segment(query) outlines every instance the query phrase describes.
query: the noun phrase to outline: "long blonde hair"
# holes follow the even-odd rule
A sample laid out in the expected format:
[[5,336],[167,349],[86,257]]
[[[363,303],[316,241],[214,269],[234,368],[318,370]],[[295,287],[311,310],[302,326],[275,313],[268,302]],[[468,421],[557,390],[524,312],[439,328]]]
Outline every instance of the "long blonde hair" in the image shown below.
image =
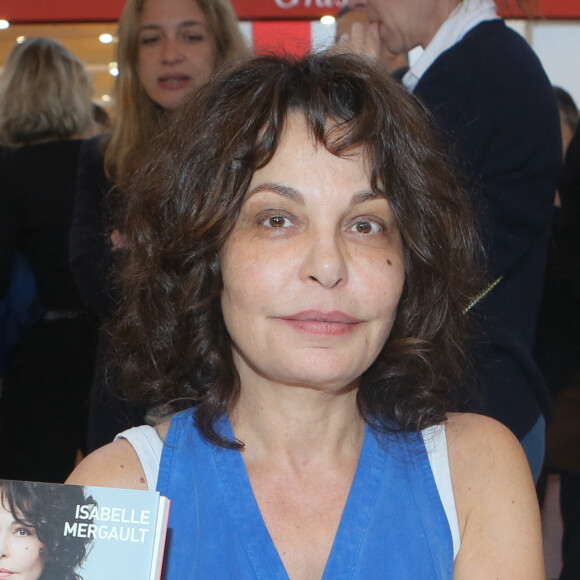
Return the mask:
[[0,141],[9,145],[23,145],[46,140],[65,139],[84,133],[92,123],[92,101],[93,89],[88,75],[82,63],[65,47],[50,39],[38,37],[29,39],[13,48],[9,56],[5,70],[0,80]]
[[[143,88],[138,71],[138,49],[139,23],[145,0],[128,0],[126,4],[119,22],[118,35],[118,58],[119,72],[115,88],[117,104],[116,118],[114,130],[106,146],[105,157],[105,168],[108,178],[122,187],[127,175],[130,156],[138,144],[147,142],[159,129],[164,116],[162,108],[150,99]],[[239,29],[237,18],[229,0],[191,0],[196,2],[205,17],[208,29],[215,39],[217,50],[217,66],[245,54],[248,50]]]

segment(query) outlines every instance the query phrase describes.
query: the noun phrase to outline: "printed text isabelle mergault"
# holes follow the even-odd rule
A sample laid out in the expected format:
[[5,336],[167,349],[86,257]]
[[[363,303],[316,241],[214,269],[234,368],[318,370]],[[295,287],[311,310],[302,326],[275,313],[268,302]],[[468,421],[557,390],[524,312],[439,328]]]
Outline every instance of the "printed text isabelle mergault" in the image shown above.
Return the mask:
[[69,536],[128,542],[143,543],[150,529],[151,511],[102,506],[94,506],[76,505],[75,522],[65,522],[64,531],[64,536]]

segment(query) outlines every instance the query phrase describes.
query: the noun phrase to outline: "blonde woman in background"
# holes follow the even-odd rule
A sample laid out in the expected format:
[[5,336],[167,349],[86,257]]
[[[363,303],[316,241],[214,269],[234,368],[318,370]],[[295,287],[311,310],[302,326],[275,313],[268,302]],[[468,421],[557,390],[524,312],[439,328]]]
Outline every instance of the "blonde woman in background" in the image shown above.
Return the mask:
[[[118,38],[118,60],[120,73],[116,85],[116,113],[113,132],[107,138],[88,141],[83,149],[79,168],[77,200],[71,238],[70,262],[79,288],[87,306],[105,319],[114,308],[116,301],[109,284],[115,249],[122,243],[122,236],[116,228],[120,220],[122,193],[130,179],[133,165],[138,162],[150,142],[163,128],[184,97],[207,82],[217,67],[246,54],[247,49],[239,29],[237,19],[229,0],[128,0],[119,23]],[[123,404],[111,391],[112,380],[105,373],[106,338],[101,337],[91,397],[89,431],[89,448],[93,449],[111,441],[120,429],[143,422],[143,410]],[[115,194],[108,196],[105,212],[102,205],[106,194],[114,189]]]
[[0,143],[11,146],[20,146],[41,141],[82,137],[89,131],[92,123],[92,102],[93,88],[84,67],[77,58],[63,46],[47,38],[33,38],[21,44],[15,45],[10,54],[3,74],[0,80]]
[[118,36],[119,40],[118,61],[120,72],[116,89],[117,114],[115,128],[105,152],[106,174],[119,186],[127,176],[127,165],[133,150],[156,135],[165,122],[165,113],[177,107],[188,93],[207,82],[217,66],[243,55],[247,49],[240,32],[237,19],[229,0],[128,0],[119,24]]
[[88,318],[68,265],[68,236],[72,219],[77,165],[83,137],[92,132],[92,86],[83,65],[64,46],[45,38],[33,38],[14,48],[9,58],[0,86],[0,135],[3,143],[15,147],[0,164],[0,298],[5,296],[11,281],[13,260],[16,251],[22,253],[32,268],[37,288],[38,317],[7,356],[2,397],[2,419],[0,423],[0,478],[62,482],[75,463],[77,450],[83,447],[86,429],[86,402],[91,379],[97,328]]

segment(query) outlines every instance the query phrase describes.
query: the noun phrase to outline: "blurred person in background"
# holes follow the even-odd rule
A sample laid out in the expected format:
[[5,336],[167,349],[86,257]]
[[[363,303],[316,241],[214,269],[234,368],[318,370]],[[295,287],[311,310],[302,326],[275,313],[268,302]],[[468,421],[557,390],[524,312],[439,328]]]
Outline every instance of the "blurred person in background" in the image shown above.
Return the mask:
[[562,141],[563,155],[565,156],[573,136],[578,125],[579,117],[579,112],[576,103],[570,94],[565,90],[560,87],[554,87],[554,92],[559,111],[562,136]]
[[[0,400],[6,357],[12,345],[18,341],[22,331],[27,325],[31,305],[35,296],[34,278],[29,265],[25,258],[20,254],[16,253],[13,257],[12,273],[8,274],[10,281],[10,287],[0,299]],[[11,152],[12,148],[0,144],[0,167]]]
[[[38,305],[35,301],[36,293],[36,287],[33,273],[27,260],[20,252],[16,252],[13,257],[13,262],[10,285],[4,296],[0,301],[0,397],[6,357],[13,345],[19,343],[24,330],[36,321],[40,315]],[[107,112],[97,104],[92,103],[93,128],[87,131],[87,136],[99,135],[110,129],[110,119]],[[0,145],[0,165],[6,155],[8,155],[12,148]]]
[[31,267],[36,285],[36,300],[39,314],[34,323],[22,333],[19,343],[8,353],[5,366],[0,429],[0,478],[61,482],[74,465],[78,449],[84,449],[87,420],[87,398],[92,375],[96,338],[96,326],[85,310],[68,265],[68,238],[72,219],[77,167],[82,140],[92,129],[92,88],[88,75],[80,61],[61,45],[47,38],[32,38],[13,48],[0,83],[0,140],[15,148],[0,165],[0,296],[5,297],[10,286],[15,252],[21,253]]
[[[87,141],[82,149],[77,184],[77,197],[71,239],[69,260],[79,289],[87,306],[104,320],[113,310],[117,301],[111,279],[116,250],[121,250],[124,237],[117,227],[122,218],[123,192],[131,178],[132,170],[152,140],[163,130],[172,114],[186,96],[207,82],[217,67],[246,54],[247,49],[239,28],[237,19],[229,0],[128,0],[119,23],[117,60],[120,68],[115,91],[116,113],[112,132],[104,137]],[[125,403],[116,393],[114,371],[106,370],[107,337],[101,332],[93,384],[91,389],[88,445],[93,449],[111,441],[119,430],[143,423],[146,409]]]
[[[535,478],[540,475],[545,449],[545,421],[550,399],[544,380],[531,355],[542,292],[554,195],[561,166],[561,140],[558,113],[552,88],[538,59],[524,39],[508,27],[498,15],[496,4],[491,0],[349,0],[349,6],[364,10],[371,24],[367,28],[355,23],[351,28],[348,46],[379,59],[382,45],[398,55],[420,45],[426,50],[403,77],[403,84],[424,102],[433,115],[438,129],[447,142],[470,189],[487,255],[487,287],[472,308],[479,320],[481,339],[472,349],[477,361],[477,389],[482,400],[475,408],[507,425],[522,442]],[[526,8],[525,1],[518,2],[521,8]]]
[[[369,23],[366,15],[362,9],[351,8],[347,5],[340,10],[336,17],[336,23],[335,42],[346,42],[352,26],[355,22],[360,23],[363,27],[368,27]],[[379,59],[389,73],[398,80],[400,81],[409,68],[408,58],[406,53],[398,54],[391,53],[383,44],[381,46]]]
[[569,370],[568,378],[564,383],[559,407],[567,411],[567,421],[561,423],[568,426],[563,431],[559,443],[565,442],[566,456],[568,460],[566,467],[561,473],[561,505],[564,524],[563,551],[563,569],[559,580],[574,580],[580,577],[580,262],[579,258],[580,248],[580,128],[577,128],[571,141],[566,156],[564,172],[560,187],[562,205],[560,225],[558,235],[558,254],[557,269],[562,287],[562,295],[567,307],[565,314],[568,329],[569,349],[573,365]]
[[[559,241],[559,233],[562,217],[561,198],[559,190],[555,192],[550,240],[542,301],[533,352],[534,358],[542,373],[553,398],[557,397],[560,390],[569,378],[577,360],[577,355],[574,351],[572,336],[576,330],[569,324],[570,320],[567,314],[569,307],[567,293],[561,282],[562,274],[566,275],[558,265]],[[573,136],[578,125],[579,114],[575,102],[569,93],[558,87],[553,87],[559,112],[562,138],[562,154],[564,159]]]
[[551,259],[543,305],[544,309],[536,340],[535,354],[555,397],[554,408],[547,428],[546,474],[553,473],[559,474],[560,484],[560,501],[564,527],[562,547],[563,568],[559,580],[574,580],[580,577],[580,262],[578,258],[580,251],[580,134],[577,111],[573,99],[562,91],[558,89],[557,96],[563,128],[563,145],[566,146],[567,136],[575,126],[575,130],[566,150],[563,175],[559,185],[559,206],[555,208],[557,220],[554,225]]

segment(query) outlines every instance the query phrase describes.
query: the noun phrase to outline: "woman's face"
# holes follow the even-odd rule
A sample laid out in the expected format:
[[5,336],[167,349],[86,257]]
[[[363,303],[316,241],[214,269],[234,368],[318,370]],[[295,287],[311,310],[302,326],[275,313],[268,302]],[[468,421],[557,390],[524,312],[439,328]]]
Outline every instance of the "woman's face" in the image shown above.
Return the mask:
[[403,249],[392,211],[387,200],[372,193],[366,168],[360,152],[340,159],[322,147],[314,145],[301,114],[290,115],[284,136],[272,160],[263,168],[255,172],[240,216],[222,251],[221,262],[224,287],[221,302],[225,323],[233,342],[234,356],[243,390],[261,381],[270,384],[298,386],[335,392],[346,387],[356,386],[358,377],[373,363],[384,345],[392,326],[404,282]]
[[139,24],[139,75],[145,91],[154,102],[166,109],[178,107],[188,93],[204,84],[210,77],[216,65],[217,51],[214,35],[207,27],[205,17],[195,0],[145,0]]
[[395,54],[405,53],[418,46],[427,46],[447,16],[457,4],[459,0],[349,0],[349,7],[364,9],[370,23],[378,23],[381,42],[389,51]]
[[0,502],[0,579],[16,578],[20,580],[38,580],[42,574],[45,561],[44,552],[44,546],[38,537],[34,528],[16,522],[11,512],[5,508],[2,502]]

